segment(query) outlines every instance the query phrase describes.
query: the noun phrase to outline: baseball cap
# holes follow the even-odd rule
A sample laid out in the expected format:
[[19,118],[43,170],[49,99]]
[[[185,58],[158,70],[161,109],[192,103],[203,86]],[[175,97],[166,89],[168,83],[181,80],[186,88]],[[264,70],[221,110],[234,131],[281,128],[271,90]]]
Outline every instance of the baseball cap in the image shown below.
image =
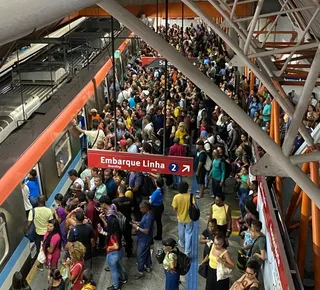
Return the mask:
[[93,108],[89,111],[93,113],[97,113],[98,112],[97,109]]
[[173,238],[169,238],[167,239],[162,241],[162,243],[164,246],[174,248],[177,244],[177,243]]

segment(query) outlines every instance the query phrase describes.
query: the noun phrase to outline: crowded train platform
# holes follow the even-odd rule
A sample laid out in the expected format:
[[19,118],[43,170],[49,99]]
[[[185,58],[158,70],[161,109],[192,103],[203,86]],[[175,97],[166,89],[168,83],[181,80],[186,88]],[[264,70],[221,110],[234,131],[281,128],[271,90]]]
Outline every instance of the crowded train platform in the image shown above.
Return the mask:
[[[297,274],[289,240],[280,241],[281,237],[288,237],[286,230],[274,229],[264,211],[267,204],[276,210],[269,216],[281,223],[281,215],[275,215],[283,205],[279,197],[279,174],[265,178],[255,173],[255,165],[269,154],[237,121],[239,117],[230,114],[161,54],[158,50],[125,28],[118,39],[112,34],[112,55],[102,68],[79,93],[78,103],[72,104],[47,126],[48,132],[42,136],[40,157],[36,160],[34,143],[27,147],[23,169],[29,168],[28,160],[35,161],[25,178],[18,180],[20,172],[16,170],[19,187],[6,188],[6,197],[1,197],[0,204],[6,206],[5,213],[13,211],[13,197],[9,203],[10,192],[19,193],[20,203],[15,206],[24,213],[15,223],[12,213],[6,227],[17,227],[16,240],[17,250],[9,252],[4,246],[3,257],[10,260],[0,275],[0,280],[12,290],[39,290],[160,289],[171,290],[186,289],[225,290],[300,289],[301,281],[283,277],[283,273]],[[274,96],[263,82],[255,82],[253,72],[243,73],[233,64],[228,45],[206,22],[199,19],[182,26],[176,23],[160,25],[151,28],[190,62],[195,70],[201,73],[227,97],[232,104],[243,112],[265,136],[270,137],[279,145],[287,144],[286,135],[293,120],[292,116],[280,108]],[[317,129],[320,118],[320,104],[313,92],[303,119],[304,128],[297,133],[287,154],[291,156],[299,151]],[[4,276],[9,276],[11,260],[19,260],[23,255],[25,260],[8,282]],[[282,265],[282,261],[286,261],[281,273],[269,265]],[[300,102],[292,97],[289,104],[293,108]],[[10,141],[3,146],[9,153]],[[101,98],[93,100],[98,90]],[[24,235],[20,244],[18,233]],[[8,217],[0,215],[2,223]],[[289,279],[283,289],[283,279]],[[312,151],[316,146],[306,149]],[[308,171],[306,166],[301,170]]]

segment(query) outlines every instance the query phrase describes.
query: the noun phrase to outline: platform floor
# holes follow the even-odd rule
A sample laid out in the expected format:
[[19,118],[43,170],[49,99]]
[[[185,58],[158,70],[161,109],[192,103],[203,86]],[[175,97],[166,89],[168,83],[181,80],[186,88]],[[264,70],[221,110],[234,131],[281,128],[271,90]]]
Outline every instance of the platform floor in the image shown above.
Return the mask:
[[[122,289],[139,290],[155,289],[159,290],[164,289],[164,274],[162,266],[157,263],[153,255],[153,271],[150,273],[146,273],[145,277],[138,280],[134,280],[133,276],[137,273],[136,258],[123,258],[123,264],[128,276],[128,283],[123,285]],[[171,206],[172,197],[178,192],[170,189],[166,191],[165,200],[165,210],[163,216],[163,238],[174,237],[177,241],[177,221],[176,216]],[[111,285],[111,273],[104,271],[105,261],[105,256],[99,256],[94,258],[93,257],[92,269],[98,290],[105,289]],[[47,272],[38,272],[34,266],[27,277],[33,290],[42,290],[48,288]],[[204,198],[200,200],[200,205],[201,215],[199,223],[199,233],[201,233],[206,227],[209,214],[209,208],[213,201],[211,194],[208,189]],[[240,214],[233,190],[234,181],[228,179],[227,181],[225,190],[226,194],[226,202],[231,205],[233,218]],[[237,251],[240,246],[240,239],[235,230],[229,240],[230,245],[229,250],[235,262],[237,261]],[[198,289],[205,289],[205,279],[198,275]],[[234,281],[242,275],[237,268],[235,269],[231,280]],[[199,264],[202,261],[203,244],[198,247]],[[186,289],[186,277],[182,277],[180,289]],[[156,241],[153,248],[156,250],[162,244]],[[197,189],[195,184],[192,185],[192,192]],[[185,181],[191,182],[191,178],[189,178]]]

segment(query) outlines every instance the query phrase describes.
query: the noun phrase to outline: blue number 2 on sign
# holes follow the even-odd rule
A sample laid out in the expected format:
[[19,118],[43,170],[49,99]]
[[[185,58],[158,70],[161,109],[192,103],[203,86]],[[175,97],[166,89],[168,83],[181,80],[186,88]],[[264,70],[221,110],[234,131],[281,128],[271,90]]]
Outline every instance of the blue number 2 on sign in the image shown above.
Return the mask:
[[178,164],[174,163],[170,163],[169,166],[169,170],[172,172],[176,172],[180,169],[179,168]]

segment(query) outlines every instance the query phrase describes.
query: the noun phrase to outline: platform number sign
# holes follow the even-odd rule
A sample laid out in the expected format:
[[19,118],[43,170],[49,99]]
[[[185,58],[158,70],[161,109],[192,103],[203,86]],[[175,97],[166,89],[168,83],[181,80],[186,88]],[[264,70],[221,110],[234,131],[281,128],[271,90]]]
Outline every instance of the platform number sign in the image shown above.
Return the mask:
[[179,171],[179,167],[177,163],[171,163],[170,162],[169,167],[170,172],[176,173],[175,172]]

